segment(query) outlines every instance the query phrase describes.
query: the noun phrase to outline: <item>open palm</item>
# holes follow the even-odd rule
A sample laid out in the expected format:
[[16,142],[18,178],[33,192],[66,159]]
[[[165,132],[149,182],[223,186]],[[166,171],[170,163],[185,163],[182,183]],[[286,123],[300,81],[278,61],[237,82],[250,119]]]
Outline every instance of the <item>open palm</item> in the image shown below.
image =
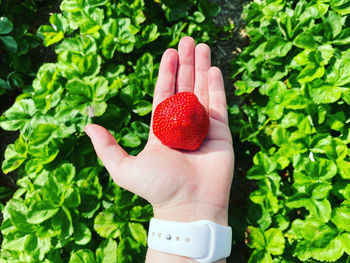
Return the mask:
[[151,127],[148,141],[143,151],[137,156],[129,156],[117,143],[112,135],[104,128],[95,124],[88,125],[85,129],[92,141],[97,154],[100,158],[116,183],[120,186],[148,200],[154,207],[155,216],[174,221],[174,217],[180,221],[207,219],[214,220],[220,223],[227,224],[227,210],[230,187],[232,179],[234,158],[231,135],[228,126],[226,103],[222,75],[219,69],[211,66],[209,46],[202,44],[196,45],[191,37],[185,37],[180,42],[178,50],[169,49],[164,52],[160,66],[158,78],[154,93],[153,110],[162,101],[168,97],[183,91],[190,91],[195,93],[210,115],[210,126],[208,135],[199,149],[195,151],[185,151],[175,150],[163,145],[154,135]]

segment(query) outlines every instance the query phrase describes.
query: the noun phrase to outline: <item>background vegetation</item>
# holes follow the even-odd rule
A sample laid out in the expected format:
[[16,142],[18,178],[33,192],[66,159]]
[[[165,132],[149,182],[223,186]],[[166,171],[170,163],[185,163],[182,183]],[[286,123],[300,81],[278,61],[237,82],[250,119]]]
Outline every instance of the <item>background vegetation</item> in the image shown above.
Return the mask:
[[[130,0],[111,1],[103,0],[1,1],[0,6],[2,16],[0,20],[0,93],[18,95],[13,104],[0,118],[0,126],[5,130],[19,132],[16,141],[7,146],[2,167],[3,172],[16,178],[17,188],[0,186],[0,207],[2,212],[0,262],[144,262],[148,222],[153,213],[150,205],[138,197],[115,186],[96,156],[83,130],[84,125],[93,122],[103,125],[113,133],[120,144],[132,154],[137,154],[144,146],[148,135],[152,96],[161,54],[167,47],[175,47],[182,36],[191,35],[199,42],[213,44],[224,37],[226,41],[233,38],[232,31],[249,38],[249,44],[232,64],[231,79],[235,80],[235,96],[231,87],[227,87],[230,121],[236,155],[236,168],[230,204],[230,224],[233,228],[233,252],[229,262],[350,262],[350,189],[348,185],[350,178],[349,148],[350,94],[350,3],[346,0],[256,0],[246,5],[242,14],[246,24],[244,30],[237,29],[229,22],[223,27],[219,27],[212,21],[220,12],[220,7],[205,0],[180,0],[176,1]],[[51,15],[37,19],[43,10],[50,10]],[[232,42],[232,50],[239,50]]]

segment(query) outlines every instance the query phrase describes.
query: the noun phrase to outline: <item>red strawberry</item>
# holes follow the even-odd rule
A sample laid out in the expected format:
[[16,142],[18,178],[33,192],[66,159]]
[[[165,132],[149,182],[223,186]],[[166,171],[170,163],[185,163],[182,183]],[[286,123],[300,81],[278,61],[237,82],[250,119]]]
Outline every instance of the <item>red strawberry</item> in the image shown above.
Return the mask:
[[203,105],[199,101],[195,94],[191,92],[180,92],[166,99],[156,107],[153,118],[153,131],[156,137],[165,145],[172,148],[186,150],[195,150],[199,148],[208,133],[209,127],[209,117]]

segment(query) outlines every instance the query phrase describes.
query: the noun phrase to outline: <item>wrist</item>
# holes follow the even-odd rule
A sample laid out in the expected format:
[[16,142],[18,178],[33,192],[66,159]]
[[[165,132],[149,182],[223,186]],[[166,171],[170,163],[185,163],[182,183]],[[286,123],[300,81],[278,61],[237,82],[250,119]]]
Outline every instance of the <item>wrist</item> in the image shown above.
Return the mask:
[[[163,262],[172,263],[197,263],[197,262],[189,258],[184,257],[170,254],[150,249],[148,249],[146,257],[146,262],[144,263],[165,263]],[[226,259],[221,259],[215,262],[216,263],[226,263]]]
[[189,204],[181,204],[183,205],[169,206],[153,206],[154,218],[164,220],[182,222],[192,222],[200,220],[209,220],[221,225],[226,226],[228,225],[228,209],[224,207],[214,207],[210,205],[206,204],[195,204],[197,205]]

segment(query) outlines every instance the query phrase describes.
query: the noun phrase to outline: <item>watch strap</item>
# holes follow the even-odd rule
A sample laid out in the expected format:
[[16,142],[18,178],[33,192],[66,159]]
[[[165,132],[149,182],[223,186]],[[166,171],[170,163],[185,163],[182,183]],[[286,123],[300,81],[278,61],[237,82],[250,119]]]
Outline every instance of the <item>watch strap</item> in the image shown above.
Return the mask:
[[197,262],[206,263],[213,262],[219,259],[227,257],[230,255],[232,243],[232,228],[220,225],[208,220],[203,220],[192,222],[178,222],[163,220],[152,218],[150,223],[148,235],[148,246],[152,249],[167,253],[191,258]]

